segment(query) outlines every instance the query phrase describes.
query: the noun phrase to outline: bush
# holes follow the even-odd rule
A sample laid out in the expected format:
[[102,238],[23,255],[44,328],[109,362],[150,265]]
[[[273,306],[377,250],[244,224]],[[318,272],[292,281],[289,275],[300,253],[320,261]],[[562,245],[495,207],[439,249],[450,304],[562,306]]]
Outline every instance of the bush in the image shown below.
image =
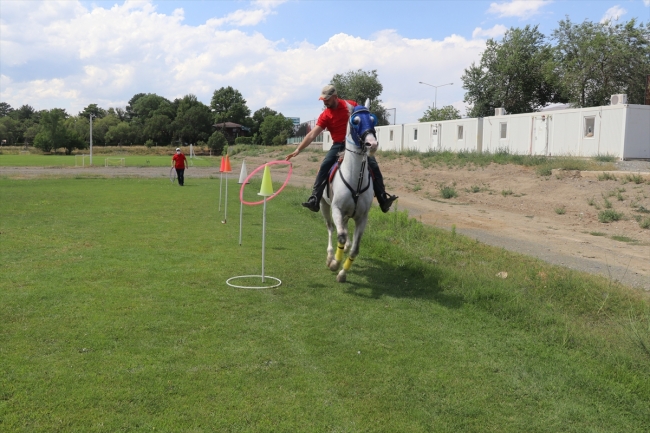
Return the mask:
[[253,137],[237,137],[235,140],[235,144],[253,144]]
[[449,186],[443,185],[444,186],[440,186],[440,188],[441,196],[446,199],[457,197],[458,194],[453,186]]
[[214,155],[222,154],[227,145],[227,140],[223,133],[219,131],[215,131],[208,140],[208,146],[212,151]]
[[602,223],[607,223],[620,220],[621,219],[623,215],[621,213],[617,212],[612,209],[607,209],[600,212],[599,212],[598,216],[598,220]]
[[149,148],[153,147],[154,143],[152,139],[149,139],[144,143],[147,148]]

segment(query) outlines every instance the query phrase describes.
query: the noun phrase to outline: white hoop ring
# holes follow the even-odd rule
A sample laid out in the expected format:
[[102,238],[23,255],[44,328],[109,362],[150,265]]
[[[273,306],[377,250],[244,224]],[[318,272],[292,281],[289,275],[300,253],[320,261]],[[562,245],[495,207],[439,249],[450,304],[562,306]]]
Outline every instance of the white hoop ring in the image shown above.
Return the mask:
[[[283,283],[277,278],[269,276],[255,275],[246,275],[244,276],[237,276],[229,278],[226,282],[226,284],[233,288],[250,289],[254,289],[258,290],[263,289],[269,289],[278,287]],[[231,284],[232,280],[240,279],[243,278],[261,278],[259,279],[265,278],[277,281],[277,284],[269,286],[242,286]]]

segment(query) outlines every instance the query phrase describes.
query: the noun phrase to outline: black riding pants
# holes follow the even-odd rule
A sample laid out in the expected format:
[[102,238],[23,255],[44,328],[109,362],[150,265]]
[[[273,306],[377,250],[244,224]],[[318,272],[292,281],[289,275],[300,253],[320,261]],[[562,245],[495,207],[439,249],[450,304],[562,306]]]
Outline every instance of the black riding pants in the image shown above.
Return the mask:
[[[339,153],[345,150],[345,142],[335,142],[326,155],[319,169],[314,185],[312,194],[320,198],[322,195],[327,182],[330,171],[337,159]],[[372,175],[373,181],[373,187],[376,196],[384,195],[385,190],[383,177],[375,158],[371,156],[368,156],[368,165]]]

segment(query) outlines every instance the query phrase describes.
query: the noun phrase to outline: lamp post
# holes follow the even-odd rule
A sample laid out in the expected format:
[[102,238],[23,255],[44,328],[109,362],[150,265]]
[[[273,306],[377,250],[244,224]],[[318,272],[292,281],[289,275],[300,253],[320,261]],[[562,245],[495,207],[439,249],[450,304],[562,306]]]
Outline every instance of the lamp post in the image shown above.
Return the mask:
[[92,150],[93,146],[92,137],[92,120],[95,116],[96,117],[93,113],[89,114],[90,126],[90,142],[89,140],[90,146],[90,166],[92,166]]
[[427,85],[428,86],[433,87],[435,88],[435,92],[434,109],[437,109],[437,88],[449,85],[453,85],[453,83],[449,83],[441,85],[436,85],[438,86],[433,85],[423,82],[419,82],[419,84]]

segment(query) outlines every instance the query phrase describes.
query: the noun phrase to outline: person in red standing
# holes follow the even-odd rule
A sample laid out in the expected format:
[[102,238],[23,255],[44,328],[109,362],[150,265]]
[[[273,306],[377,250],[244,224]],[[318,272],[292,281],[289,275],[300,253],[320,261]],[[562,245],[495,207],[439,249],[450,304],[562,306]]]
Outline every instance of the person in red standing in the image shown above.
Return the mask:
[[176,154],[172,158],[172,167],[177,171],[178,182],[180,186],[184,186],[184,172],[188,167],[187,159],[183,153],[182,153],[180,148],[176,148]]
[[[354,107],[358,105],[355,101],[339,99],[334,86],[328,85],[323,88],[319,99],[323,101],[325,109],[318,118],[316,125],[305,137],[295,151],[285,157],[287,161],[296,156],[326,129],[331,133],[333,144],[326,155],[321,165],[312,190],[312,194],[307,201],[301,205],[315,212],[320,211],[320,203],[328,178],[329,172],[336,161],[338,153],[345,151],[345,139],[350,112],[348,106]],[[386,193],[382,175],[374,157],[368,156],[368,165],[373,176],[373,188],[381,209],[384,213],[388,211],[393,203],[398,197]]]

